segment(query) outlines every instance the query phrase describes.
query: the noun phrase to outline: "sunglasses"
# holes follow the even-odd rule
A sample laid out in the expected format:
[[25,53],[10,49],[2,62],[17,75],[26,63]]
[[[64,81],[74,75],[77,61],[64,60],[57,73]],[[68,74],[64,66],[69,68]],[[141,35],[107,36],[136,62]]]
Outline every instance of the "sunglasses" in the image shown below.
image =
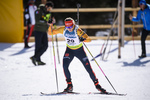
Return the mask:
[[69,29],[73,27],[73,25],[69,27],[65,27]]
[[139,5],[145,5],[143,3],[139,3]]

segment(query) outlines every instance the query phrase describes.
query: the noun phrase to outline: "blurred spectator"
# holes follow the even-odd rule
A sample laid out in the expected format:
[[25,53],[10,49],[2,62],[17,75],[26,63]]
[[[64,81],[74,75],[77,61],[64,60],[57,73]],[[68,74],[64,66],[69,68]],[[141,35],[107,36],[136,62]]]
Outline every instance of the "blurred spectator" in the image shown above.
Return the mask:
[[52,18],[51,11],[53,7],[53,3],[52,2],[48,2],[45,4],[40,4],[38,8],[35,12],[35,19],[36,23],[34,28],[35,42],[35,52],[34,57],[33,55],[30,59],[32,60],[32,62],[35,66],[38,65],[44,65],[47,64],[41,61],[41,57],[46,50],[47,50],[48,44],[48,39],[47,32],[49,24],[52,23]]
[[129,19],[132,21],[137,22],[141,20],[142,20],[144,28],[143,26],[143,28],[141,36],[141,40],[142,54],[138,57],[141,58],[146,57],[146,52],[145,41],[147,37],[150,32],[150,5],[145,2],[147,1],[143,0],[140,0],[139,4],[140,8],[140,10],[138,12],[137,17],[133,17],[132,15],[129,15]]
[[34,13],[37,9],[36,5],[34,5],[35,1],[36,0],[29,0],[28,4],[25,8],[24,15],[25,22],[25,26],[27,26],[27,27],[24,38],[24,48],[30,48],[28,44],[29,39],[32,34],[34,28],[35,22],[35,17]]

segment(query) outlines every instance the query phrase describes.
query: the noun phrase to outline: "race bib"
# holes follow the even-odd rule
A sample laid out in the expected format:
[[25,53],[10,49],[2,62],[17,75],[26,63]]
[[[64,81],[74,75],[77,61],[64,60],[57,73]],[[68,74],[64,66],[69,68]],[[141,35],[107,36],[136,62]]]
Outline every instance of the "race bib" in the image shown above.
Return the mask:
[[64,36],[66,41],[69,46],[75,46],[80,44],[80,42],[79,38],[77,34],[77,27],[78,29],[77,25],[72,32],[69,32],[66,28],[64,31]]

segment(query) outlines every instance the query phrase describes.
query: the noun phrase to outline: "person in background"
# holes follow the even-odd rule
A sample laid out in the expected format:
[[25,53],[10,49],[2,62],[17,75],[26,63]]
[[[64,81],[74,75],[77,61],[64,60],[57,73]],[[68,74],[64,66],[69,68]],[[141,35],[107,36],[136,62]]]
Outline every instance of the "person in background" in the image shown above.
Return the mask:
[[35,0],[29,0],[27,7],[26,6],[24,12],[25,26],[27,27],[24,38],[24,48],[30,48],[28,44],[29,39],[32,34],[34,28],[35,22],[35,17],[34,13],[37,9],[37,7],[35,4],[34,6]]
[[52,9],[54,5],[52,2],[48,2],[45,4],[40,4],[38,8],[35,12],[35,17],[36,23],[34,28],[35,42],[35,51],[34,56],[30,57],[30,58],[32,62],[35,66],[38,65],[44,65],[47,64],[41,61],[41,57],[46,50],[47,50],[48,46],[48,38],[47,33],[48,27],[50,23],[53,23],[51,12]]
[[64,20],[65,26],[59,27],[61,28],[53,29],[52,31],[52,27],[49,27],[48,32],[49,35],[52,35],[53,32],[53,35],[60,33],[64,35],[66,42],[66,49],[63,59],[63,66],[64,72],[66,79],[66,81],[68,85],[66,89],[64,89],[64,92],[71,92],[73,91],[73,87],[71,79],[71,74],[69,70],[69,66],[74,57],[76,57],[81,61],[89,75],[95,85],[96,89],[99,89],[97,90],[103,93],[107,93],[105,89],[102,88],[99,84],[99,82],[95,75],[94,71],[93,71],[87,56],[85,52],[83,47],[83,43],[82,43],[83,41],[90,42],[91,40],[87,34],[78,27],[78,25],[76,25],[74,20],[70,17],[69,17]]
[[147,37],[150,32],[150,5],[145,2],[147,1],[143,0],[141,0],[139,1],[140,11],[139,9],[138,13],[136,17],[134,17],[131,15],[129,15],[129,19],[132,21],[137,22],[141,20],[142,20],[143,24],[143,28],[141,36],[141,43],[142,53],[139,57],[139,58],[143,58],[147,56],[146,54],[146,50],[145,41]]

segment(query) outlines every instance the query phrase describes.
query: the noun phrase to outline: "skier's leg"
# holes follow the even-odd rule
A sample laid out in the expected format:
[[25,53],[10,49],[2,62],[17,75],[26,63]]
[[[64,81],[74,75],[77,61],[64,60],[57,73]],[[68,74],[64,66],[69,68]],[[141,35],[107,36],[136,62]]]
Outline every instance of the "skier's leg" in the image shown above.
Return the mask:
[[67,48],[64,55],[63,60],[63,68],[66,79],[71,79],[71,75],[69,69],[68,69],[70,64],[74,57],[70,49],[68,48]]
[[66,89],[64,89],[64,92],[71,92],[73,90],[73,86],[71,80],[71,75],[69,70],[69,66],[74,57],[73,54],[69,48],[66,48],[66,49],[63,59],[63,68],[66,79],[66,81],[68,85]]
[[38,51],[38,54],[36,55],[37,61],[39,64],[40,65],[45,64],[45,63],[41,61],[41,57],[46,50],[47,50],[48,46],[48,40],[47,33],[46,32],[42,32],[44,33],[40,33],[42,34],[41,37],[41,45]]
[[81,49],[76,50],[76,53],[75,51],[76,55],[75,53],[76,56],[82,63],[84,66],[86,70],[89,74],[91,79],[94,81],[98,80],[97,79],[95,74],[91,67],[90,63],[87,56],[86,55],[86,54],[83,49],[83,47],[79,48]]
[[34,31],[35,35],[35,47],[34,56],[30,57],[31,60],[34,65],[38,65],[36,63],[37,58],[39,60],[40,59],[38,55],[41,55],[39,53],[41,46],[41,36],[42,36],[41,32],[37,31]]
[[146,30],[143,29],[141,37],[141,42],[142,50],[142,54],[146,54],[145,44],[146,36]]
[[35,52],[34,56],[38,62],[40,59],[40,57],[41,53],[40,53],[42,46],[42,39],[43,33],[39,32],[40,31],[35,31]]
[[[89,73],[90,77],[93,81],[95,85],[96,89],[99,89],[97,90],[103,93],[106,93],[106,90],[102,88],[99,84],[98,79],[97,79],[95,74],[94,71],[93,71],[89,61],[86,55],[86,53],[85,53],[83,48],[81,48],[80,51],[80,55],[76,54],[77,58],[81,61],[85,68],[88,73]],[[77,51],[76,53],[78,53]]]
[[28,40],[30,28],[28,24],[27,28],[24,38],[24,48],[30,48],[28,45]]
[[73,86],[71,80],[72,79],[66,79],[66,81],[68,85],[66,89],[64,89],[64,92],[72,92],[73,90]]
[[29,42],[29,38],[30,38],[32,34],[34,29],[34,25],[32,25],[30,29],[28,37],[27,42]]

